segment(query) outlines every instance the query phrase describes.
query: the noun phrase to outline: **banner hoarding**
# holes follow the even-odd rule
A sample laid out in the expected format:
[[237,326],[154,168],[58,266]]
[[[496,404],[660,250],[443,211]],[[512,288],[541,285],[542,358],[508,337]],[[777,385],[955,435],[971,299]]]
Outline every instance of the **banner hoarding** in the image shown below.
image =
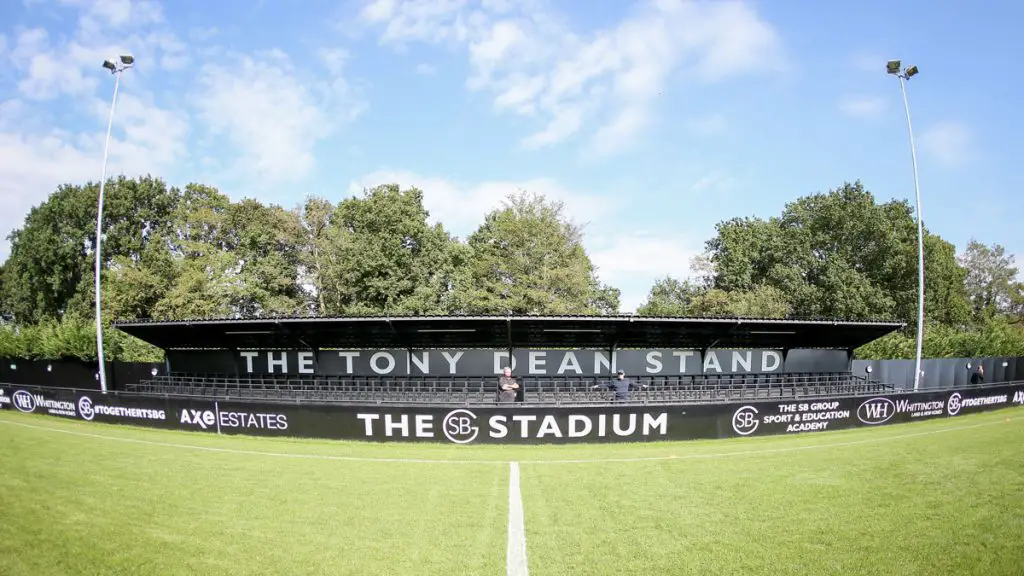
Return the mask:
[[666,441],[789,434],[876,426],[974,413],[1024,404],[1024,382],[1013,385],[931,392],[842,398],[723,404],[584,406],[575,407],[485,406],[456,407],[368,406],[229,401],[101,393],[63,389],[22,387],[0,391],[0,409],[96,422],[226,434],[391,442],[436,442],[462,444],[545,444]]

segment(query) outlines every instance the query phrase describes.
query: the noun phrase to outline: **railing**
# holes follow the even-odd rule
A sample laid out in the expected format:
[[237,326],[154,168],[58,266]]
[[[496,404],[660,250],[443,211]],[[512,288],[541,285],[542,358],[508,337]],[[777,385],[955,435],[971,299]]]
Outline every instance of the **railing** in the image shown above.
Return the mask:
[[[169,374],[127,386],[126,391],[135,393],[245,400],[280,400],[303,403],[462,405],[492,405],[497,403],[497,379],[493,377],[403,377],[299,376],[234,377],[211,375]],[[848,374],[785,374],[777,375],[644,377],[632,379],[634,384],[626,401],[631,404],[700,403],[831,397],[895,392],[894,386]],[[610,378],[556,377],[528,377],[519,379],[522,389],[516,400],[523,404],[564,405],[598,404],[615,401],[615,392],[607,388]]]

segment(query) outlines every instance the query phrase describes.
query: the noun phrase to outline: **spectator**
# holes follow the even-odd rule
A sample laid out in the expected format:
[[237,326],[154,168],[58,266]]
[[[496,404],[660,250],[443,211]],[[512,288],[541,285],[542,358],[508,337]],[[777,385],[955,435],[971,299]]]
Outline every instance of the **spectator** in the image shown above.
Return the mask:
[[517,398],[517,391],[521,388],[516,379],[512,375],[512,369],[506,366],[503,370],[503,375],[498,378],[498,401],[503,403],[506,402],[515,402]]
[[[607,389],[615,391],[614,400],[617,402],[624,402],[629,400],[629,394],[630,390],[634,385],[632,381],[626,378],[623,370],[617,370],[615,379],[604,384],[599,384],[592,387],[595,390],[604,387]],[[648,385],[642,385],[637,387],[646,389]]]
[[984,384],[984,370],[983,365],[979,364],[978,363],[977,370],[971,375],[970,382],[973,385],[979,385]]

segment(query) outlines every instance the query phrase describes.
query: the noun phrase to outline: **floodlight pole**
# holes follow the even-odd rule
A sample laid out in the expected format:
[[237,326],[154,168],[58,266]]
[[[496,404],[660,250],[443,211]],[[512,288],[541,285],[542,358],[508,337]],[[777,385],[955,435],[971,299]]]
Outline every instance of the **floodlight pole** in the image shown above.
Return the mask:
[[134,59],[130,57],[126,59],[123,55],[117,64],[110,60],[104,62],[104,67],[108,69],[115,78],[115,82],[109,117],[105,143],[98,199],[96,230],[95,255],[95,313],[97,356],[99,370],[100,388],[103,394],[107,393],[101,310],[101,274],[102,260],[101,251],[103,208],[107,166],[111,133],[121,73],[133,65]]
[[923,231],[923,220],[921,208],[921,198],[915,146],[908,100],[905,83],[910,77],[905,71],[895,74],[899,78],[906,114],[912,161],[916,201],[918,248],[918,312],[915,363],[914,382],[914,390],[918,391],[920,383],[924,325],[924,254]]

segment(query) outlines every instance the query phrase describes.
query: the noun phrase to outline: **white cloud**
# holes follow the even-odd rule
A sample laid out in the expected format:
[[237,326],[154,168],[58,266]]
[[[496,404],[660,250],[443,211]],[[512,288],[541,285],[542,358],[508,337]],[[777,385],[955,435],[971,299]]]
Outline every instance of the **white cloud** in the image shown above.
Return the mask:
[[[350,183],[349,194],[360,194],[363,189],[383,184],[397,183],[403,187],[415,186],[424,192],[424,202],[433,222],[442,222],[448,231],[464,239],[480,225],[488,212],[499,207],[508,194],[520,191],[537,192],[549,199],[564,202],[566,215],[578,224],[584,225],[584,242],[602,280],[622,290],[622,311],[631,311],[644,301],[655,280],[668,274],[678,278],[690,277],[690,261],[702,250],[702,244],[676,232],[656,232],[630,233],[615,227],[617,213],[628,201],[605,196],[582,193],[565,187],[552,179],[544,178],[520,181],[490,181],[475,183],[464,183],[437,176],[426,176],[404,171],[377,171]],[[614,234],[601,233],[606,230],[617,230]]]
[[383,170],[371,173],[350,183],[349,190],[350,194],[360,194],[364,188],[370,188],[378,185],[396,183],[404,187],[415,187],[424,191],[424,202],[433,222],[442,222],[450,232],[464,238],[473,232],[482,222],[487,213],[501,206],[502,202],[508,195],[519,191],[536,192],[549,199],[564,202],[566,213],[578,224],[599,221],[612,213],[617,204],[609,198],[584,194],[569,189],[550,179],[542,178],[519,181],[488,181],[477,183],[463,183],[441,177],[421,175],[406,171]]
[[952,121],[947,121],[929,127],[923,131],[919,139],[921,150],[946,167],[958,167],[970,163],[975,157],[973,134],[969,127],[960,122]]
[[137,27],[162,22],[163,18],[162,8],[157,2],[149,0],[60,0],[60,4],[81,9],[79,27],[86,32],[96,32],[107,29],[120,29],[128,27]]
[[868,96],[847,96],[840,100],[839,105],[840,111],[847,115],[858,118],[874,118],[879,116],[886,108],[886,101],[880,97]]
[[350,57],[348,51],[338,48],[325,48],[318,51],[319,56],[330,73],[335,75],[339,75],[343,73],[344,67]]
[[702,245],[684,235],[668,233],[658,234],[649,233],[633,233],[615,236],[610,242],[592,241],[591,258],[597,267],[601,281],[621,289],[620,310],[624,312],[632,312],[645,301],[651,287],[657,279],[670,275],[677,279],[692,277],[691,260],[701,253]]
[[613,28],[582,35],[575,33],[539,1],[522,2],[514,12],[512,3],[495,0],[473,8],[458,0],[379,0],[365,7],[359,18],[366,24],[380,27],[380,42],[400,47],[412,42],[428,42],[466,48],[471,69],[467,88],[492,95],[496,110],[537,117],[542,126],[522,140],[523,147],[532,149],[553,145],[576,135],[585,126],[595,125],[588,148],[601,155],[624,151],[651,121],[656,102],[670,76],[679,71],[688,72],[696,81],[715,82],[737,75],[783,69],[784,61],[779,36],[746,2],[691,3],[680,0],[651,0]]
[[632,137],[645,128],[650,122],[650,113],[644,106],[632,106],[623,109],[610,123],[605,125],[597,131],[592,140],[591,150],[599,156],[610,155],[620,152],[627,148],[631,142]]
[[202,68],[196,81],[198,89],[193,100],[206,127],[211,134],[226,137],[238,152],[234,165],[227,168],[227,176],[270,185],[299,179],[309,174],[315,163],[313,152],[316,143],[334,133],[340,125],[356,118],[365,109],[341,74],[346,54],[339,50],[325,50],[320,55],[329,73],[323,78],[308,77],[294,67],[289,57],[280,51],[272,50],[255,56],[231,55],[227,63],[207,64]]
[[78,95],[92,93],[98,84],[98,78],[85,76],[81,67],[74,64],[73,57],[78,45],[73,44],[60,50],[51,47],[48,32],[40,28],[23,30],[18,36],[10,56],[15,69],[23,73],[23,77],[18,81],[18,91],[22,96],[36,100],[50,100],[63,94]]
[[434,66],[424,63],[420,63],[415,69],[416,74],[423,75],[432,75],[436,73],[436,69]]
[[[108,0],[60,0],[63,5],[79,8],[77,26],[70,35],[53,35],[41,29],[22,29],[3,56],[10,59],[18,95],[0,103],[0,237],[19,227],[32,206],[40,204],[59,184],[98,181],[101,176],[104,140],[109,111],[111,78],[99,65],[105,58],[130,52],[144,65],[130,72],[123,78],[110,145],[108,175],[165,174],[187,159],[188,115],[183,111],[160,103],[147,89],[146,70],[158,67],[173,68],[187,60],[187,46],[163,25],[160,6],[150,1]],[[10,246],[4,240],[0,244],[0,260],[6,257]]]
[[[53,128],[44,130],[19,129],[20,121],[10,119],[10,115],[28,108],[18,101],[7,101],[0,110],[0,235],[4,237],[20,225],[31,207],[40,203],[62,183],[82,184],[88,181],[98,181],[101,175],[104,132],[76,133]],[[123,174],[131,176],[147,173],[160,174],[183,159],[186,154],[187,121],[180,112],[162,109],[131,95],[126,94],[119,99],[114,135],[111,140],[107,175]],[[5,258],[9,247],[5,240],[0,246],[0,259]],[[106,108],[110,103],[98,103],[100,107]]]
[[366,5],[361,13],[362,18],[369,22],[384,22],[391,18],[394,13],[396,6],[396,0],[377,0]]

